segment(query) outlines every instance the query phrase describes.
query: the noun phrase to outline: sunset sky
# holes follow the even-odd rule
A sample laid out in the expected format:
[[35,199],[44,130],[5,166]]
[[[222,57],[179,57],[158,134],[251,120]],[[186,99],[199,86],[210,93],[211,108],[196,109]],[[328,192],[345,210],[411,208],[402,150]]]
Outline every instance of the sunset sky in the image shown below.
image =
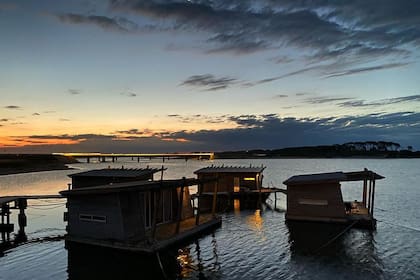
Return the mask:
[[420,150],[420,1],[370,0],[342,1],[200,0],[168,1],[164,0],[126,1],[121,0],[103,1],[10,1],[0,0],[0,153],[15,152],[138,152],[215,151],[343,143],[353,141],[392,141]]

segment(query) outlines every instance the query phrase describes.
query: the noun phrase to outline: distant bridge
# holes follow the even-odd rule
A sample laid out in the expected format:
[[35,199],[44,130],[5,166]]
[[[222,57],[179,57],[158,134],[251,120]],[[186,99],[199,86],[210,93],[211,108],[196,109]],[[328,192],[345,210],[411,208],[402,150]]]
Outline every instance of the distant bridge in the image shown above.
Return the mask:
[[139,163],[140,158],[150,158],[148,159],[157,158],[162,158],[163,162],[166,159],[177,159],[182,158],[186,160],[190,159],[194,159],[203,160],[201,159],[214,160],[214,152],[195,152],[193,153],[126,153],[128,154],[122,153],[53,153],[53,155],[59,155],[68,157],[79,158],[85,158],[88,164],[93,157],[93,159],[97,158],[101,162],[106,162],[108,159],[113,162],[117,161],[120,157],[127,158],[132,158],[133,161],[136,158]]

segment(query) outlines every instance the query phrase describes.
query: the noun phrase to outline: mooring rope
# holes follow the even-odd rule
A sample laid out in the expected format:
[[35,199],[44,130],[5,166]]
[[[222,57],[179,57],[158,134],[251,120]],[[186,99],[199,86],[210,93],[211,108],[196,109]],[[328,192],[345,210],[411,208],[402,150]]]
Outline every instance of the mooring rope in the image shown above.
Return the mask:
[[325,243],[316,250],[315,249],[314,253],[317,254],[323,249],[328,246],[332,243],[349,230],[357,223],[358,223],[358,221],[354,221],[353,223],[348,226],[342,231],[331,239]]
[[163,264],[162,264],[160,256],[159,251],[157,251],[156,254],[157,259],[161,270],[162,274],[164,278],[164,279],[168,279],[168,278],[164,270]]

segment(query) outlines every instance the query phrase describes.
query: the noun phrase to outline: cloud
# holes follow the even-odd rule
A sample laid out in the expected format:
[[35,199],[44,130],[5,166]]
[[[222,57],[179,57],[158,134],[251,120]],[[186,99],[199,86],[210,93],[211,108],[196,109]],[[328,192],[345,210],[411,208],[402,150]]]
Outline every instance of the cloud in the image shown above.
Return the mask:
[[313,98],[308,98],[303,101],[310,104],[318,104],[331,103],[335,103],[340,101],[351,100],[355,98],[347,97],[315,97]]
[[40,114],[36,112],[31,115],[33,116],[39,116]]
[[275,95],[274,98],[287,98],[288,96],[289,95],[281,94],[277,94],[279,95]]
[[14,110],[18,110],[22,109],[22,107],[14,105],[7,105],[9,106],[5,106],[4,108]]
[[364,100],[359,100],[349,101],[341,103],[339,103],[339,106],[344,107],[360,107],[379,106],[388,105],[400,103],[405,102],[420,102],[420,95],[412,95],[408,96],[398,97],[393,98],[383,99],[381,100],[368,102]]
[[420,113],[414,112],[399,112],[388,114],[380,113],[356,116],[352,116],[316,118],[303,118],[281,117],[277,114],[226,116],[218,116],[222,119],[236,123],[237,127],[215,130],[150,132],[146,137],[140,133],[145,130],[135,128],[106,135],[98,134],[62,135],[45,135],[17,136],[13,137],[17,146],[22,146],[12,151],[29,152],[75,151],[122,152],[163,152],[186,151],[217,151],[255,149],[271,149],[298,146],[324,145],[358,141],[379,140],[397,142],[404,146],[411,145],[420,148]]
[[115,17],[111,18],[106,16],[94,15],[86,15],[71,13],[66,13],[64,14],[60,14],[54,15],[62,22],[76,24],[88,24],[95,25],[101,28],[106,30],[110,30],[122,32],[128,32],[136,30],[138,28],[137,24],[127,19],[120,17]]
[[388,69],[397,68],[409,65],[411,63],[392,63],[390,64],[386,64],[375,66],[367,67],[363,67],[346,70],[338,72],[328,73],[323,77],[327,78],[339,77],[341,76],[352,75],[367,72],[374,71]]
[[60,118],[59,121],[64,122],[72,121],[70,119],[64,118]]
[[138,95],[132,92],[126,91],[128,92],[124,92],[120,93],[120,95],[128,97],[135,97]]
[[6,118],[2,118],[1,120],[0,118],[0,122],[7,122],[10,120]]
[[311,54],[314,59],[320,61],[333,59],[351,61],[355,58],[371,61],[380,57],[398,57],[410,55],[412,50],[420,44],[420,3],[415,0],[404,1],[384,0],[380,2],[358,0],[349,2],[343,1],[327,1],[323,0],[305,1],[286,0],[282,1],[262,0],[257,3],[253,1],[235,0],[230,1],[218,0],[209,1],[203,0],[180,1],[158,0],[111,0],[111,8],[117,12],[131,12],[149,20],[151,24],[166,30],[173,30],[183,32],[199,32],[207,37],[204,48],[206,52],[233,52],[239,54],[289,47],[299,47],[304,55]]
[[203,75],[194,75],[189,77],[181,83],[181,85],[186,86],[201,88],[206,91],[215,91],[228,88],[229,87],[237,83],[237,79],[229,77],[216,77],[213,75],[209,74],[205,74]]
[[76,95],[81,94],[81,90],[77,89],[68,89],[68,93],[72,95]]
[[17,9],[19,7],[14,3],[0,3],[0,11],[9,11]]

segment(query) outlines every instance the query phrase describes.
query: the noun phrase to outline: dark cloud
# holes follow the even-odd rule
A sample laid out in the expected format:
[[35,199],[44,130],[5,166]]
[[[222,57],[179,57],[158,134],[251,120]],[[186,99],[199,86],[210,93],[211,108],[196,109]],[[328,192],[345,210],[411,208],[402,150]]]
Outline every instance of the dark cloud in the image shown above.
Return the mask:
[[277,94],[279,95],[275,95],[274,98],[284,98],[288,97],[288,95],[282,94]]
[[405,102],[420,102],[420,95],[413,95],[409,96],[406,96],[393,98],[383,99],[381,100],[368,102],[364,100],[357,100],[344,102],[338,104],[342,107],[363,107],[376,106],[380,106],[394,104]]
[[7,105],[9,106],[5,106],[4,108],[14,110],[18,110],[22,109],[22,107],[14,105]]
[[64,122],[72,121],[70,119],[64,118],[60,118],[59,121]]
[[68,23],[79,24],[90,24],[95,25],[107,30],[111,30],[118,31],[127,32],[136,30],[138,28],[137,24],[127,19],[119,17],[109,18],[111,17],[96,15],[86,15],[70,13],[62,14],[55,15],[60,21]]
[[203,75],[195,75],[191,76],[181,83],[181,85],[194,87],[204,89],[202,90],[209,91],[214,91],[228,88],[230,86],[237,83],[237,79],[229,77],[216,77],[210,74],[205,74]]
[[[379,113],[357,116],[352,116],[317,118],[282,118],[276,114],[227,116],[219,116],[223,119],[236,123],[238,127],[218,130],[211,130],[164,132],[157,132],[150,136],[142,137],[140,129],[132,129],[107,135],[95,134],[70,135],[66,134],[60,135],[35,135],[27,137],[14,137],[16,141],[26,142],[31,141],[36,141],[37,147],[29,146],[17,149],[21,152],[81,151],[116,152],[132,152],[136,151],[159,152],[190,151],[206,150],[215,151],[251,149],[270,149],[297,146],[322,145],[371,140],[379,140],[397,142],[404,146],[411,145],[420,148],[420,113],[412,112],[399,112],[388,114]],[[68,140],[77,141],[77,144],[67,145],[46,145],[52,140]],[[117,134],[132,134],[123,137]]]
[[135,97],[138,95],[132,92],[126,91],[128,92],[124,92],[120,93],[120,95],[128,97]]
[[315,97],[313,98],[308,98],[303,101],[310,104],[317,104],[332,103],[336,103],[340,101],[351,100],[355,98],[345,97]]
[[6,118],[2,118],[1,120],[0,118],[0,122],[6,122],[10,120]]
[[77,89],[68,89],[68,93],[72,95],[76,95],[81,94],[81,90]]
[[390,0],[376,1],[332,1],[322,0],[304,1],[286,0],[282,1],[262,0],[257,2],[253,1],[235,0],[231,1],[217,0],[210,1],[202,0],[180,1],[158,0],[111,0],[111,8],[117,11],[127,11],[138,14],[149,19],[154,25],[174,30],[187,31],[200,31],[204,34],[208,34],[206,45],[208,52],[215,52],[226,51],[238,53],[246,53],[276,48],[280,49],[288,46],[297,47],[312,54],[313,59],[321,60],[337,59],[350,61],[357,58],[369,61],[382,57],[406,56],[410,54],[410,47],[418,47],[420,40],[420,2],[415,0],[399,1]]
[[388,69],[397,68],[409,65],[411,63],[393,63],[389,64],[385,64],[376,66],[367,67],[363,67],[352,69],[342,71],[338,72],[328,73],[325,76],[325,78],[330,78],[342,76],[351,75],[367,72],[381,70]]
[[115,133],[120,134],[137,135],[143,135],[152,133],[152,131],[148,129],[141,130],[137,129],[131,129],[127,130],[120,130],[115,132]]
[[40,114],[36,112],[31,115],[33,116],[39,116]]

